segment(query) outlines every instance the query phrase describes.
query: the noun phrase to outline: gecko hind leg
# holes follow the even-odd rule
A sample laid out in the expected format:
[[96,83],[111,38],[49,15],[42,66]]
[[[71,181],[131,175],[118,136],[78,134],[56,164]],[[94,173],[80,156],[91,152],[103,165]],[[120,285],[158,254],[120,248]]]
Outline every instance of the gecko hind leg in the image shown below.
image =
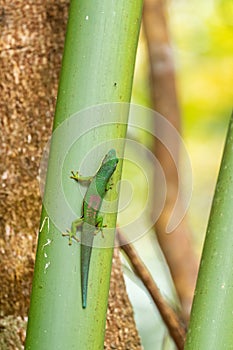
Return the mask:
[[76,235],[77,229],[82,226],[83,222],[83,218],[80,218],[72,222],[71,229],[72,230],[67,230],[67,232],[66,233],[62,233],[62,236],[66,236],[69,237],[69,245],[72,245],[72,238],[78,242],[80,241]]
[[98,231],[101,231],[102,238],[104,238],[103,228],[107,227],[107,225],[103,225],[103,218],[102,216],[98,216],[96,220],[96,231],[95,229],[94,235],[96,235],[100,232]]

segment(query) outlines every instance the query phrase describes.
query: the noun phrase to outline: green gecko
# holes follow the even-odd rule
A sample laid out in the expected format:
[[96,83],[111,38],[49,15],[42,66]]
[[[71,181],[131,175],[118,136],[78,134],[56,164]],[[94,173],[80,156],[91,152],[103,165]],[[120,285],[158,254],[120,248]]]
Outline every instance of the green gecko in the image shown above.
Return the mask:
[[106,192],[110,187],[108,183],[117,166],[118,160],[115,149],[111,149],[104,158],[99,169],[95,175],[91,177],[81,177],[77,172],[76,174],[72,172],[71,178],[79,182],[84,182],[89,183],[82,205],[82,217],[72,222],[71,231],[62,234],[69,237],[69,244],[72,244],[72,238],[79,241],[76,235],[77,229],[81,228],[81,279],[82,301],[82,307],[86,309],[87,301],[88,277],[94,235],[103,228],[103,218],[98,215],[104,197]]

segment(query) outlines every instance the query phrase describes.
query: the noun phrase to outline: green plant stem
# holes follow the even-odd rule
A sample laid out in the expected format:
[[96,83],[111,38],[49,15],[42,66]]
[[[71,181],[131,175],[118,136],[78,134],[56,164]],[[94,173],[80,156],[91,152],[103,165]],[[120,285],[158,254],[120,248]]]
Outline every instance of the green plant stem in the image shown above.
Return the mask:
[[[88,308],[82,310],[80,282],[80,247],[78,242],[69,247],[67,239],[62,236],[62,231],[69,227],[75,217],[62,209],[67,199],[77,208],[76,217],[80,216],[83,197],[76,190],[77,186],[69,178],[70,170],[78,170],[82,160],[93,147],[109,142],[116,150],[118,155],[122,154],[122,146],[112,145],[111,141],[125,137],[128,114],[128,108],[122,113],[110,116],[110,108],[97,114],[97,124],[87,134],[81,132],[92,120],[88,113],[80,114],[74,128],[70,131],[69,126],[74,120],[73,115],[82,110],[91,106],[112,102],[130,102],[135,60],[142,8],[142,0],[129,1],[119,0],[114,2],[107,0],[71,0],[64,52],[54,124],[54,135],[51,146],[46,182],[34,275],[26,343],[26,349],[40,350],[55,349],[71,349],[88,350],[103,349],[112,254],[114,235],[107,237],[109,249],[93,249],[89,278],[89,293]],[[97,150],[96,154],[92,154],[85,164],[87,175],[93,175],[105,153]],[[107,215],[105,220],[108,227],[114,227],[116,220],[116,214]],[[68,142],[75,142],[74,134],[80,136],[73,149],[66,149]],[[120,177],[122,161],[120,162],[114,177],[114,184]],[[58,134],[64,121],[69,132]],[[59,193],[62,186],[66,196],[65,201]],[[114,196],[114,190],[106,196],[110,201]],[[116,121],[111,127],[104,125],[112,120]]]
[[188,350],[198,349],[203,350],[209,349],[213,350],[226,349],[233,349],[233,267],[233,217],[232,213],[233,203],[233,115],[232,115],[226,140],[224,152],[214,197],[203,251],[198,278],[188,334],[185,349]]

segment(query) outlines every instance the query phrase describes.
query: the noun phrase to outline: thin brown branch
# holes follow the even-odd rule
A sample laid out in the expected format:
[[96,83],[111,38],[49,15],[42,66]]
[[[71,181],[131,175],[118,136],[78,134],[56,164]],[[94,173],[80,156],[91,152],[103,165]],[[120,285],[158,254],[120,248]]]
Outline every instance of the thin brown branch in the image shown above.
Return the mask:
[[184,345],[186,334],[185,328],[182,323],[178,316],[175,312],[167,303],[162,296],[158,287],[154,281],[150,273],[138,255],[133,245],[128,243],[118,228],[117,233],[118,240],[122,249],[128,257],[136,273],[142,281],[145,286],[150,294],[162,317],[169,331],[171,336],[176,344],[179,350],[184,349]]

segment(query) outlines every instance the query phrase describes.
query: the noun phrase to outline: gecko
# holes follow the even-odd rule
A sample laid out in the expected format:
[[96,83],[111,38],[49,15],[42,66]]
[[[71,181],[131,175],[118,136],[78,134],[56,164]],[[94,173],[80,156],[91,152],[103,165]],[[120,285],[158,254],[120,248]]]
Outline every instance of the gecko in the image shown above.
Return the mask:
[[85,310],[87,303],[88,277],[94,236],[103,229],[103,217],[98,214],[103,200],[107,190],[110,188],[109,181],[117,166],[118,160],[115,149],[110,149],[102,161],[99,169],[93,177],[81,177],[78,172],[71,172],[72,174],[71,178],[78,182],[88,183],[88,187],[83,200],[82,209],[82,216],[76,220],[72,222],[71,229],[68,233],[63,233],[63,236],[68,236],[70,246],[72,243],[72,238],[79,242],[79,240],[76,235],[78,228],[81,232],[81,282],[82,302],[82,306]]

